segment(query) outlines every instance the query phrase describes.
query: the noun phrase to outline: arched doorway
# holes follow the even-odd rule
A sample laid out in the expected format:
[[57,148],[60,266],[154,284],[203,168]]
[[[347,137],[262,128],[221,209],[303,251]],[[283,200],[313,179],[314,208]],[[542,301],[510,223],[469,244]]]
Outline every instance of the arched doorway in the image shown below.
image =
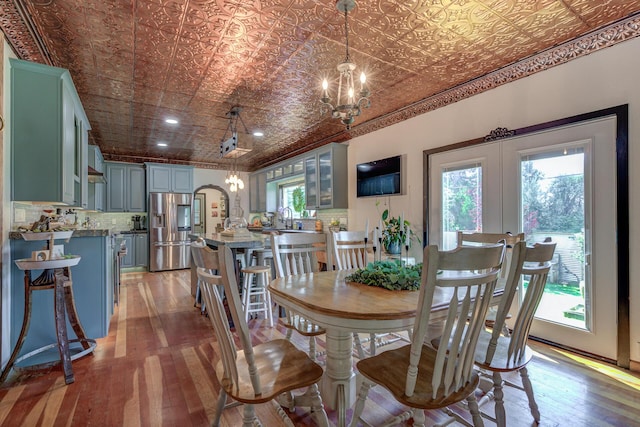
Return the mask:
[[194,192],[193,222],[195,233],[211,233],[224,226],[224,220],[229,216],[229,195],[225,189],[215,184],[208,184],[198,187]]

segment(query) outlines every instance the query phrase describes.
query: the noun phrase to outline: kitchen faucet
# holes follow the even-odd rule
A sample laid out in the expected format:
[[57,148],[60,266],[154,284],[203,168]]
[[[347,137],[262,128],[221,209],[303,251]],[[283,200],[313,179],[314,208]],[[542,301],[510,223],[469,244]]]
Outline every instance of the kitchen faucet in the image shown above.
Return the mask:
[[[293,229],[293,216],[291,208],[287,207],[284,207],[280,209],[282,217],[281,222],[284,222],[285,228],[286,229]],[[287,219],[291,220],[290,221],[290,225],[287,225]],[[288,216],[285,216],[285,212],[288,212]]]

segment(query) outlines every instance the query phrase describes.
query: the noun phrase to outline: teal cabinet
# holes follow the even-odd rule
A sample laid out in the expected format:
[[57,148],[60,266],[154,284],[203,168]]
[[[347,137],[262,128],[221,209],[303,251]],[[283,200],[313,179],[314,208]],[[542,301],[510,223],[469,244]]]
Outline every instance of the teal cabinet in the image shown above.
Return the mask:
[[122,234],[122,240],[126,246],[127,250],[126,255],[122,258],[121,263],[121,267],[125,268],[134,266],[135,253],[134,248],[134,234]]
[[122,234],[121,237],[122,241],[126,244],[127,250],[127,254],[121,259],[121,268],[138,267],[148,267],[148,258],[149,248],[148,233],[137,233],[135,234]]
[[315,150],[305,157],[305,193],[307,209],[313,209],[348,208],[348,192],[347,179],[348,175],[347,166],[347,145],[332,143],[325,147]]
[[10,88],[9,92],[11,117],[10,135],[11,145],[11,198],[15,201],[59,203],[85,209],[87,205],[87,145],[90,126],[70,75],[67,70],[26,61],[10,58]]
[[[72,276],[74,297],[79,319],[88,337],[95,339],[108,336],[110,318],[113,313],[113,285],[110,271],[113,254],[109,236],[96,236],[94,237],[72,237],[64,245],[65,254],[81,255],[79,264],[70,268]],[[10,348],[13,348],[20,333],[24,311],[24,271],[20,270],[13,260],[31,258],[32,251],[42,249],[43,241],[27,241],[17,239],[10,241],[11,261],[10,312]],[[42,290],[32,293],[32,312],[30,326],[20,354],[25,354],[30,351],[56,342],[54,315],[53,291]],[[69,339],[76,338],[73,329],[68,327]],[[31,273],[33,279],[42,272],[37,269]]]
[[147,233],[139,233],[134,235],[134,250],[135,254],[134,259],[134,265],[138,267],[143,267],[147,268],[149,261],[149,242]]
[[[105,196],[106,182],[88,182],[87,210],[100,211],[98,212],[104,211],[105,205]],[[104,173],[104,160],[99,147],[92,145],[88,145],[88,165],[97,171],[97,172]]]
[[117,162],[105,162],[105,169],[107,178],[106,191],[106,207],[108,212],[146,212],[146,197],[145,184],[146,180],[144,167],[142,165]]
[[266,172],[257,172],[249,175],[249,192],[250,212],[263,212],[267,211],[267,176]]
[[147,171],[147,188],[149,193],[154,192],[189,193],[193,193],[193,167],[191,166],[145,163]]

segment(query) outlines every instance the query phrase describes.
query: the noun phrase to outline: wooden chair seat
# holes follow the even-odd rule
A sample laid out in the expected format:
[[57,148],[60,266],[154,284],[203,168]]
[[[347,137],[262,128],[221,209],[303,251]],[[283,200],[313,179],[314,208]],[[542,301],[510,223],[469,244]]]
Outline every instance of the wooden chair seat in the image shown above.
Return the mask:
[[[320,380],[323,374],[323,368],[309,358],[306,353],[296,348],[290,341],[283,339],[279,339],[253,346],[254,363],[260,380],[261,394],[256,396],[248,370],[238,370],[237,383],[224,380],[225,373],[223,361],[219,361],[215,367],[217,377],[222,379],[221,384],[227,394],[234,399],[240,402],[252,404],[264,403],[274,399],[282,393],[315,384]],[[241,366],[250,366],[246,360],[244,351],[240,350],[237,354],[236,365]]]
[[286,328],[291,329],[297,331],[301,335],[309,337],[321,335],[325,333],[325,329],[310,321],[304,317],[299,315],[296,313],[292,313],[287,317],[287,321],[282,323]]
[[499,337],[496,348],[492,360],[486,363],[485,359],[492,336],[491,332],[485,330],[481,332],[478,341],[475,358],[477,366],[482,369],[501,372],[509,372],[519,370],[528,364],[533,357],[533,353],[529,346],[524,347],[521,357],[517,359],[509,356],[509,337]]
[[270,272],[271,268],[269,266],[255,265],[251,265],[253,266],[248,266],[241,269],[242,272],[245,273],[257,274],[261,273]]
[[[445,407],[463,400],[475,390],[479,382],[478,374],[473,372],[468,383],[462,388],[451,394],[444,394],[442,386],[438,389],[436,397],[433,398],[432,380],[437,352],[429,347],[423,346],[418,365],[419,376],[412,396],[408,397],[405,393],[407,370],[409,366],[409,361],[411,346],[407,345],[399,348],[388,350],[358,362],[358,368],[360,373],[369,380],[382,385],[402,404],[414,408],[429,410]],[[446,370],[446,362],[443,369]]]

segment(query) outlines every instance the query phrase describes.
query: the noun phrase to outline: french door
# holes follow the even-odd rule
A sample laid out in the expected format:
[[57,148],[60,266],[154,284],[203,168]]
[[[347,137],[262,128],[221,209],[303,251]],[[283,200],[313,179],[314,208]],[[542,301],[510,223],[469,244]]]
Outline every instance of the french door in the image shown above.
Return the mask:
[[[616,122],[614,116],[545,131],[431,155],[429,165],[429,241],[450,249],[456,246],[456,230],[494,232],[524,232],[529,245],[548,238],[557,243],[552,269],[531,330],[531,335],[615,360],[617,355],[617,313],[615,140]],[[515,298],[513,311],[517,311],[520,298]],[[528,283],[524,277],[522,291]]]

